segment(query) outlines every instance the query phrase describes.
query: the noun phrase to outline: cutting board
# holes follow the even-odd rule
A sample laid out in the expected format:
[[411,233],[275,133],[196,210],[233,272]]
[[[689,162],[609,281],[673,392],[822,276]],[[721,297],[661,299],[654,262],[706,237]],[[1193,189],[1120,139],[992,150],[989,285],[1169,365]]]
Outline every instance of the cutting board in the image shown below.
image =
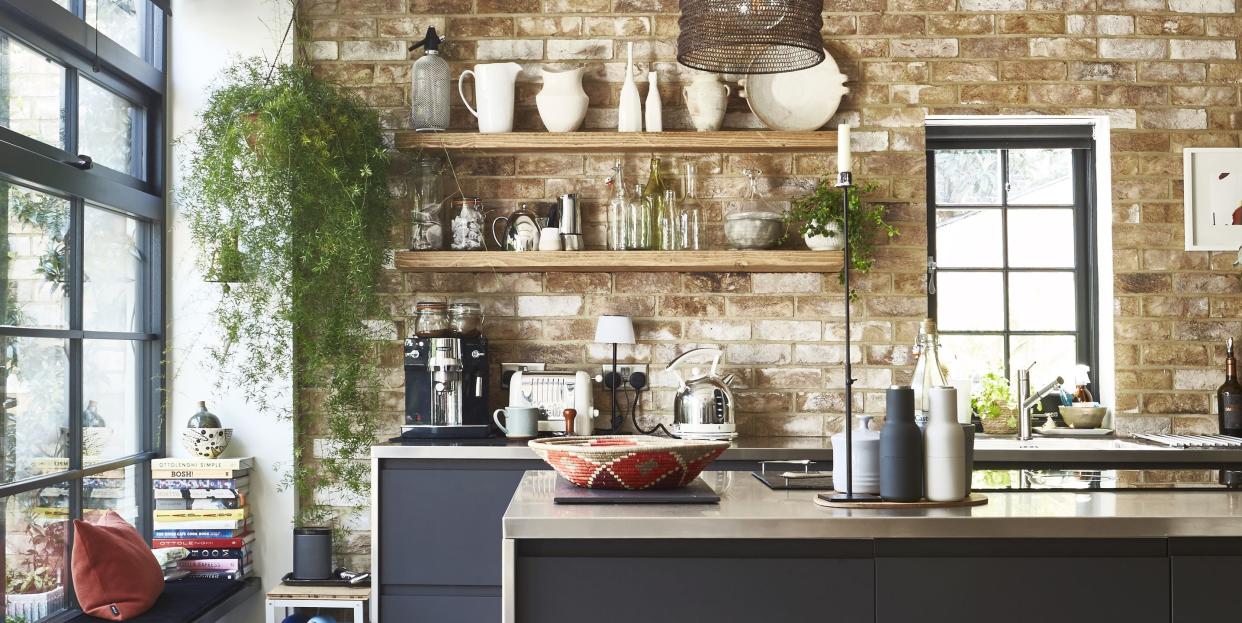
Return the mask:
[[591,489],[579,487],[558,475],[553,499],[556,504],[717,504],[721,498],[706,482],[699,478],[685,487],[676,489],[644,490],[633,491],[625,490]]

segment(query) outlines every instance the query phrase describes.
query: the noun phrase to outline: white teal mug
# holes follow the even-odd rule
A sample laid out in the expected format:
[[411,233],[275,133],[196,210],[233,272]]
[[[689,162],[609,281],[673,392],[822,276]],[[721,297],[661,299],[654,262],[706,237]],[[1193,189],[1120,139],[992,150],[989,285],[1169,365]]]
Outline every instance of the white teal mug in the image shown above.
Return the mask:
[[[537,407],[525,406],[510,406],[503,409],[497,409],[493,414],[493,420],[499,428],[508,438],[517,440],[532,439],[538,436],[538,425],[541,409]],[[500,420],[503,414],[504,421]]]

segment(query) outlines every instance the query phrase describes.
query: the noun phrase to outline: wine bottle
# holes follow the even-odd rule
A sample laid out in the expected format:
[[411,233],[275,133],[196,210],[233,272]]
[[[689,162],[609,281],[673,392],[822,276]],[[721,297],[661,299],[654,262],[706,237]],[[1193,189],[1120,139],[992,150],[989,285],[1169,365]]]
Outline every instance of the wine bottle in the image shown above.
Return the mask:
[[1221,434],[1236,437],[1242,437],[1242,384],[1238,383],[1237,366],[1233,348],[1233,338],[1228,338],[1226,345],[1226,380],[1217,391],[1219,425]]

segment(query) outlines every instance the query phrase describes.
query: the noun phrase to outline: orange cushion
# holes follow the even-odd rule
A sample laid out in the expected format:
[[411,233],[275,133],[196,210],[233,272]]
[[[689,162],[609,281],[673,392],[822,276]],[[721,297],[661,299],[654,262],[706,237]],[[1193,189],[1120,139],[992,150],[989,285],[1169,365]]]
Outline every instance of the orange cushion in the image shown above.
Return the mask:
[[164,588],[163,573],[146,543],[133,527],[117,514],[110,510],[99,522],[94,524],[81,520],[74,520],[75,532],[72,555],[72,573],[75,592],[83,612],[89,615],[109,620],[124,621],[145,613],[152,607]]

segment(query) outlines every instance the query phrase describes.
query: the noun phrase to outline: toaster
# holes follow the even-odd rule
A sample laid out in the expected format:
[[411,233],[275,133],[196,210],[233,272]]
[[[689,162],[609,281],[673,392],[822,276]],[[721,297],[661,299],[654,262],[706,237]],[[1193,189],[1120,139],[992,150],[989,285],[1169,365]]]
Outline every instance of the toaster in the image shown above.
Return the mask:
[[579,417],[588,416],[594,421],[600,413],[593,406],[593,382],[588,373],[581,371],[532,371],[522,370],[513,373],[509,381],[509,406],[535,406],[542,410],[537,428],[542,432],[565,432],[563,410],[570,408],[575,409]]

